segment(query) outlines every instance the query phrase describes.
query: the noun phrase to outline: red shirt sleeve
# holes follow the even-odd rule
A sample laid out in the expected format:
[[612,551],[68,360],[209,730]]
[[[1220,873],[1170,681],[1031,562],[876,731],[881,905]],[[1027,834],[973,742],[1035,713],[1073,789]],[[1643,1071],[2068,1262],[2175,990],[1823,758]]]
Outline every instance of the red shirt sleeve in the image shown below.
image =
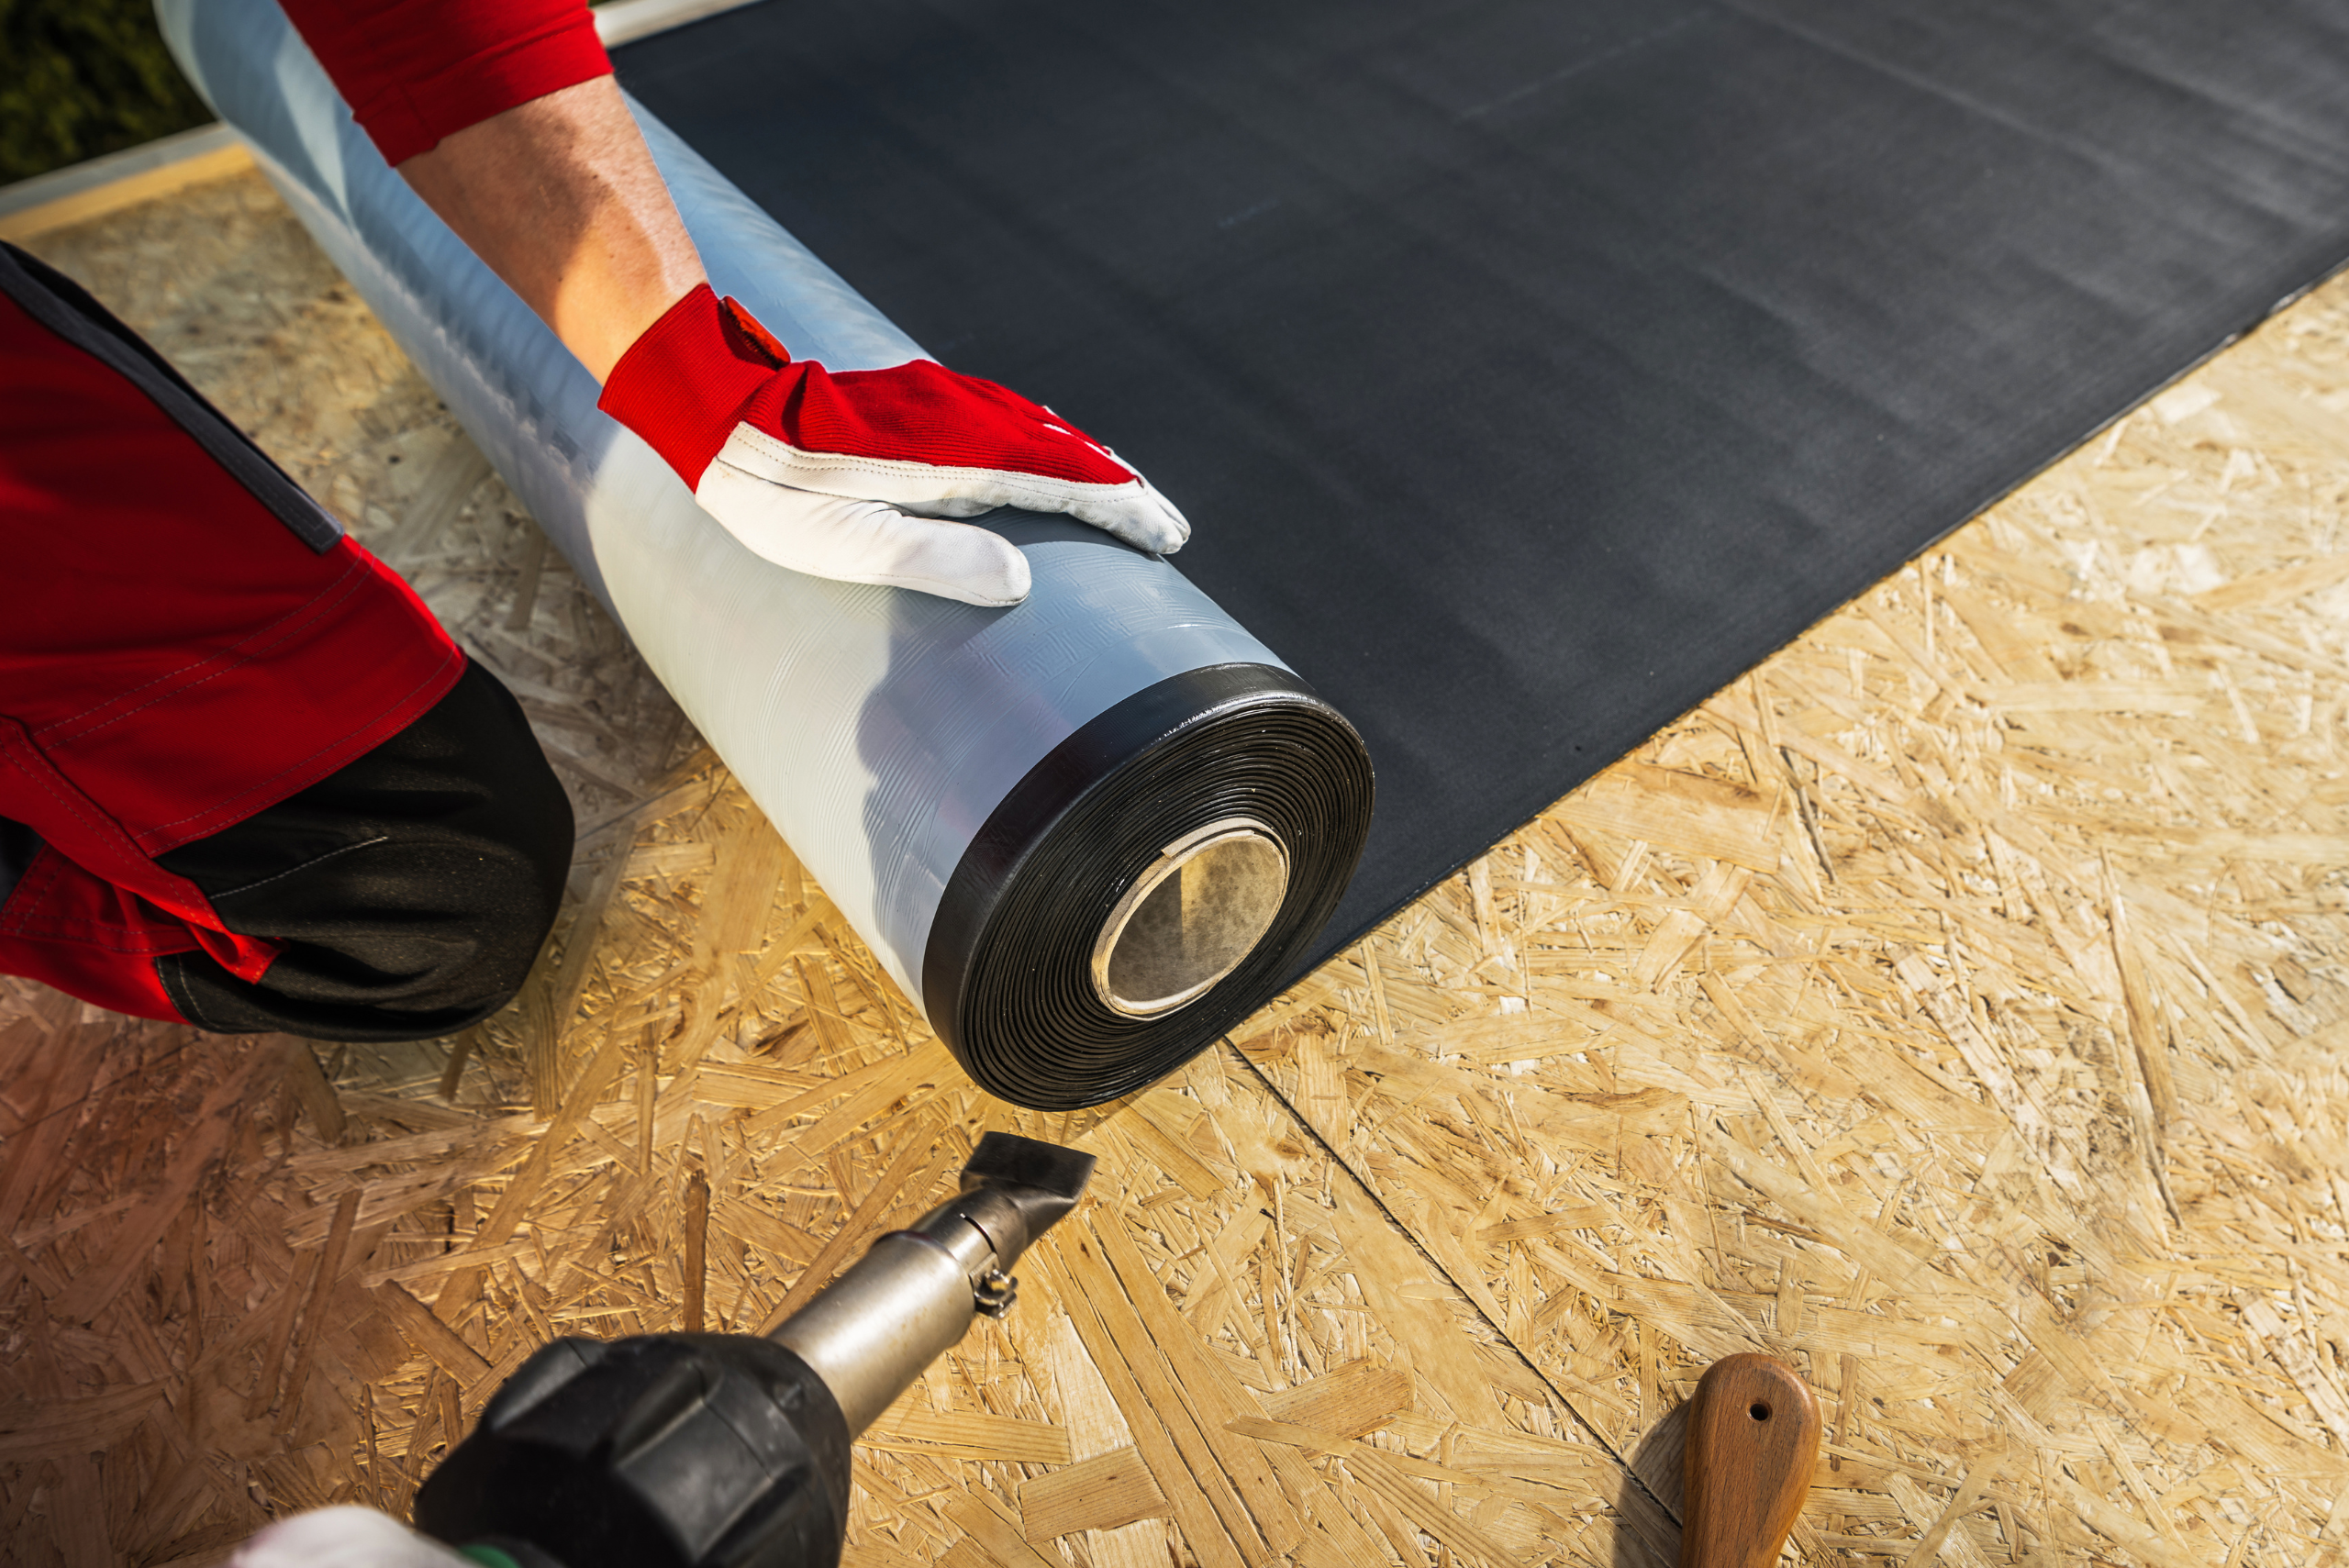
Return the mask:
[[523,103],[612,71],[584,0],[281,0],[284,9],[388,163],[395,165],[435,146],[445,137]]

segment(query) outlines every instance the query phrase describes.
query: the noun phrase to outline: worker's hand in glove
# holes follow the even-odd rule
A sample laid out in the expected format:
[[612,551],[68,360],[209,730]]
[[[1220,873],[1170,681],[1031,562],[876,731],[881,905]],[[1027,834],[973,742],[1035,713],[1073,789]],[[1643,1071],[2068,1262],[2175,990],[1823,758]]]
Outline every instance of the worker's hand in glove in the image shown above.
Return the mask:
[[271,1525],[249,1540],[229,1558],[228,1568],[479,1568],[473,1560],[410,1530],[384,1514],[357,1506],[340,1506],[292,1516]]
[[907,587],[980,605],[1014,605],[1028,595],[1027,560],[1000,535],[956,521],[1002,506],[1067,514],[1148,551],[1173,552],[1186,539],[1189,526],[1174,506],[1115,454],[1044,408],[1006,389],[921,360],[883,370],[834,373],[792,356],[733,299],[720,301],[706,284],[683,298],[631,345],[611,372],[599,406],[644,439],[693,488],[700,505],[757,555],[796,571],[827,578]]

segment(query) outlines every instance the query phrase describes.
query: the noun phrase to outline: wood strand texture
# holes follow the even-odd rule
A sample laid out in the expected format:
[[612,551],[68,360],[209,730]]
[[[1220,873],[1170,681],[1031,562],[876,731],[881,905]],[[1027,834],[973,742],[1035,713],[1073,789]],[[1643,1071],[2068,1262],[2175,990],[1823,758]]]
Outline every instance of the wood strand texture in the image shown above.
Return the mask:
[[2319,288],[1508,838],[1163,1085],[1097,1114],[1034,1117],[974,1091],[390,343],[257,177],[246,174],[39,238],[38,248],[123,314],[400,570],[522,702],[578,806],[579,853],[557,940],[515,1006],[454,1040],[321,1050],[135,1022],[0,980],[0,1542],[32,1568],[213,1563],[269,1517],[342,1500],[397,1510],[504,1375],[555,1335],[758,1327],[801,1285],[932,1200],[986,1128],[1075,1141],[1101,1157],[1094,1200],[1024,1266],[1020,1305],[943,1359],[858,1449],[850,1568],[1612,1568],[1675,1561],[1687,1396],[1705,1364],[1746,1351],[1785,1359],[1818,1391],[1827,1439],[1790,1551],[1803,1562],[2244,1564],[2340,1562],[2349,1498],[2349,284]]

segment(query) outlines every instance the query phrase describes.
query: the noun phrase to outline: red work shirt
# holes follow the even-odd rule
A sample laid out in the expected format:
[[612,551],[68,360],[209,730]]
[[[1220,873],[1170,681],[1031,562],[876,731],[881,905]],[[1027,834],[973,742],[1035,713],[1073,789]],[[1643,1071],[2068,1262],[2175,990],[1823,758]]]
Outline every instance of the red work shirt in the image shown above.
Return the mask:
[[395,166],[459,130],[522,103],[611,72],[584,0],[281,0],[284,9],[388,163]]

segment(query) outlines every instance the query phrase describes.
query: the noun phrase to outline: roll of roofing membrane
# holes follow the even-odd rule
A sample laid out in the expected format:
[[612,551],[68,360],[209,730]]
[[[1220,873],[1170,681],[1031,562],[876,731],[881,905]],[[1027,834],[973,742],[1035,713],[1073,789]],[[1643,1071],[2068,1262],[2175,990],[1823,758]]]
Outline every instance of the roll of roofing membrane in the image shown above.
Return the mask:
[[[160,0],[166,38],[198,91],[250,141],[265,172],[574,567],[623,624],[658,676],[979,1084],[1039,1109],[1089,1106],[1137,1089],[1178,1065],[1271,995],[1308,948],[1353,873],[1371,817],[1370,760],[1352,726],[1169,564],[1066,520],[1004,511],[985,519],[1029,557],[1034,590],[1008,611],[802,576],[757,559],[707,516],[661,459],[595,407],[599,385],[526,306],[387,169],[273,0]],[[718,292],[740,297],[796,353],[838,370],[884,367],[920,356],[920,349],[640,107],[639,118]]]

